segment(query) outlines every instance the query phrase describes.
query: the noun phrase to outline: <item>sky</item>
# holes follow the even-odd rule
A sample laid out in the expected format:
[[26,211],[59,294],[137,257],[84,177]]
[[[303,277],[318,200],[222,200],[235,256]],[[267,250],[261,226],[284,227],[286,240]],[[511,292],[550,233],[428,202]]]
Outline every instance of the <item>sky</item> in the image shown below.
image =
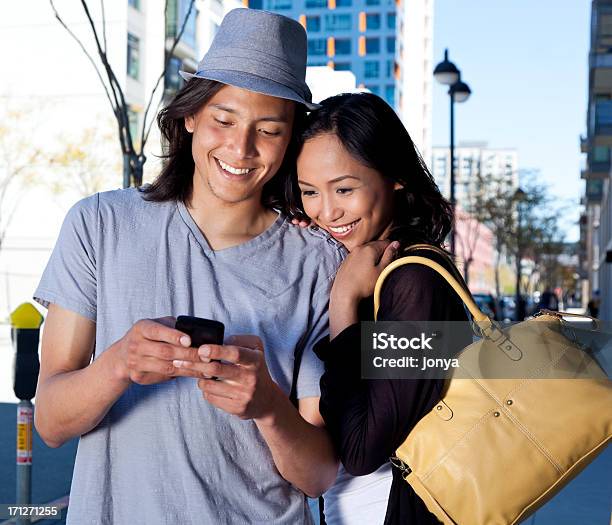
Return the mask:
[[[579,198],[584,192],[584,181],[579,177],[584,155],[580,153],[580,135],[586,135],[586,114],[588,99],[588,55],[590,39],[590,0],[434,0],[434,66],[443,59],[444,49],[449,48],[449,58],[461,70],[462,80],[470,86],[473,94],[466,102],[455,106],[455,141],[487,141],[490,146],[518,149],[520,169],[538,169],[541,182],[548,184],[557,202],[570,204],[566,228],[567,240],[578,240],[578,227],[571,224],[579,219]],[[449,146],[449,103],[446,86],[433,82],[433,146]]]

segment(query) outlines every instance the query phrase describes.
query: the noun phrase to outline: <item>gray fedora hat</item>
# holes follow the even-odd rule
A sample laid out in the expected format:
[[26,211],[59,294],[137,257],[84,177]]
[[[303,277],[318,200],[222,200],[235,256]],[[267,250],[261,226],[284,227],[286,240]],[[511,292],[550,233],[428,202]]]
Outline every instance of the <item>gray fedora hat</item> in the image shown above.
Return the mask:
[[304,104],[309,109],[316,109],[321,106],[312,103],[312,95],[305,81],[307,49],[306,31],[297,21],[281,15],[254,9],[239,8],[231,11],[225,16],[208,51],[199,64],[195,74],[180,71],[181,76],[186,80],[197,78],[213,80],[259,93],[295,101]]

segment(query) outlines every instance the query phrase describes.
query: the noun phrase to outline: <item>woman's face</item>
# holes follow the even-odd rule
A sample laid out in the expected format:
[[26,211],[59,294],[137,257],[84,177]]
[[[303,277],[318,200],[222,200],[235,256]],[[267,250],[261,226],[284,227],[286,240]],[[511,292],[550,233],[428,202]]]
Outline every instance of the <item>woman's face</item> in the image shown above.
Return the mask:
[[395,187],[400,188],[399,184],[385,178],[377,171],[360,163],[349,154],[335,134],[328,133],[318,135],[305,143],[297,161],[298,180],[305,212],[317,225],[325,229],[336,239],[342,242],[349,251],[362,244],[385,237],[390,227],[393,214],[393,195]]

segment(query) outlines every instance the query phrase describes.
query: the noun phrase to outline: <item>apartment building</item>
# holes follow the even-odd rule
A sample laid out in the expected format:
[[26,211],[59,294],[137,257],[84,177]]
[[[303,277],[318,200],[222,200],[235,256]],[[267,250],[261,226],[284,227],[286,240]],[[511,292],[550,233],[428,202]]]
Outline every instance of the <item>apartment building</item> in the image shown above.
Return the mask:
[[245,6],[279,13],[297,20],[305,27],[308,35],[308,66],[328,66],[337,71],[350,71],[355,75],[357,86],[368,90],[386,100],[396,111],[404,123],[425,159],[430,159],[431,131],[431,100],[433,17],[433,0],[245,0]]
[[[457,205],[466,211],[470,212],[470,203],[476,195],[483,191],[492,191],[491,183],[503,185],[511,190],[519,188],[518,157],[518,152],[511,148],[490,148],[486,142],[460,142],[455,149],[455,193]],[[433,147],[432,174],[442,193],[446,198],[450,198],[450,151],[448,147]],[[487,189],[482,187],[481,181],[488,181]]]
[[585,283],[583,287],[583,303],[587,301],[599,290],[601,300],[600,317],[607,320],[612,320],[612,189],[610,169],[611,165],[612,131],[612,0],[593,0],[591,15],[591,37],[589,57],[589,81],[586,137],[581,138],[581,151],[586,154],[585,165],[581,175],[585,182],[585,195],[583,199],[585,210],[581,222],[582,266]]

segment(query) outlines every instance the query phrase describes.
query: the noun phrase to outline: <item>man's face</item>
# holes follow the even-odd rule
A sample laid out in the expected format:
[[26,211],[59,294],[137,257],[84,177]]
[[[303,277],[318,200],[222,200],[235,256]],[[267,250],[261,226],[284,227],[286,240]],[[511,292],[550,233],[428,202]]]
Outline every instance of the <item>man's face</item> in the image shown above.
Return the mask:
[[226,203],[235,203],[251,200],[259,203],[263,186],[275,175],[281,165],[291,137],[295,107],[295,102],[265,95],[228,85],[220,89],[195,115],[185,118],[185,128],[193,134],[192,151],[195,164],[194,181],[194,198],[200,191]]

